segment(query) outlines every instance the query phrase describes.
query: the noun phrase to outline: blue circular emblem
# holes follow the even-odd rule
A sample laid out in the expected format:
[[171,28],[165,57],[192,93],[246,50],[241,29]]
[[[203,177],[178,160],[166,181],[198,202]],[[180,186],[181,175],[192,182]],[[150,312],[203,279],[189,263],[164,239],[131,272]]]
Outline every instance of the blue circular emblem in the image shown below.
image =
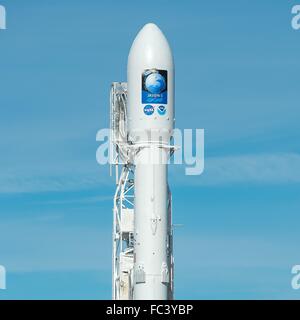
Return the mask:
[[160,116],[161,115],[165,115],[166,113],[166,107],[162,105],[160,106],[159,106],[157,110]]
[[144,113],[147,115],[152,115],[154,112],[154,107],[151,105],[146,105],[144,108]]
[[160,94],[166,87],[166,81],[164,77],[160,74],[158,73],[152,73],[148,75],[145,81],[145,86],[148,91],[153,94]]

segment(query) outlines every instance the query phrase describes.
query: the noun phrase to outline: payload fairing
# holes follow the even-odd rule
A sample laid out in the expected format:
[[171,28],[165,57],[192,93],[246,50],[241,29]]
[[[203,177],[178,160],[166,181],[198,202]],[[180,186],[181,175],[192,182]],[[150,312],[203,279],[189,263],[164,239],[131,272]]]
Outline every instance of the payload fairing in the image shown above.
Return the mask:
[[[112,134],[111,139],[116,154],[113,158],[113,162],[116,166],[117,188],[114,201],[113,252],[113,299],[158,299],[165,300],[173,298],[173,279],[174,275],[172,227],[171,215],[171,194],[168,186],[167,171],[168,160],[174,149],[170,143],[174,126],[174,66],[172,53],[169,44],[161,31],[155,24],[149,23],[144,26],[133,42],[128,59],[128,83],[113,83],[111,94],[111,120]],[[118,167],[122,161],[122,168],[120,176]]]

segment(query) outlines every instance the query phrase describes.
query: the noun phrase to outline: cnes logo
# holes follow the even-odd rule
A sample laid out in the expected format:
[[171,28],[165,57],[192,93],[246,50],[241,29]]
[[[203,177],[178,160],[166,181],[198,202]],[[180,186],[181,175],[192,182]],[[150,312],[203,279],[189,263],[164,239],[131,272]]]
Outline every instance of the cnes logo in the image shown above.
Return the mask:
[[291,24],[293,29],[298,30],[300,29],[300,5],[294,5],[292,9],[292,13],[294,16],[292,19]]
[[291,284],[293,289],[298,290],[300,289],[300,265],[297,265],[293,266],[292,270],[292,274],[296,275],[294,276],[293,276]]
[[2,29],[6,29],[6,11],[4,6],[0,5],[0,30]]
[[6,272],[5,268],[1,265],[0,266],[0,290],[2,289],[6,289]]

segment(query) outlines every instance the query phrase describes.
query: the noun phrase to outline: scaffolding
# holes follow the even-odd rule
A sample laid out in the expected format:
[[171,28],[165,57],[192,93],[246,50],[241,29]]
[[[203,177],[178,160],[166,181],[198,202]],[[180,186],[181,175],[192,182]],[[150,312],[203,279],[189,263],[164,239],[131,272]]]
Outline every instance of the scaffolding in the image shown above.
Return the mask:
[[113,264],[112,276],[113,300],[128,300],[132,299],[132,272],[134,263],[133,259],[134,241],[134,171],[132,157],[130,156],[131,152],[131,147],[127,137],[126,114],[127,90],[127,83],[114,82],[111,88],[110,109],[111,145],[110,155],[111,159],[111,173],[114,166],[116,181],[116,190],[114,198],[113,215],[113,239],[112,266]]

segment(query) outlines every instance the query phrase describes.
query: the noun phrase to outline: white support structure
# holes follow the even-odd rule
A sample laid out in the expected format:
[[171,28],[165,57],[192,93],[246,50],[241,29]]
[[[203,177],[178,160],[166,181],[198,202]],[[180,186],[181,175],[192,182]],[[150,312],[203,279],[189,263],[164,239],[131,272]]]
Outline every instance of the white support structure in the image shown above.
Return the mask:
[[[113,300],[130,300],[134,299],[134,284],[138,281],[138,275],[135,269],[134,261],[135,245],[135,232],[134,228],[135,224],[134,207],[134,176],[135,170],[134,157],[138,155],[141,150],[147,150],[148,145],[140,145],[137,147],[128,141],[127,126],[127,84],[123,83],[113,82],[111,89],[110,111],[111,119],[111,165],[114,166],[116,178],[116,190],[114,198],[113,215],[113,224],[112,283],[112,296]],[[174,273],[173,250],[173,234],[171,218],[171,194],[168,188],[167,193],[168,221],[168,231],[169,237],[167,245],[168,259],[167,264],[170,268],[164,281],[169,281],[168,292],[167,296],[171,299],[173,298],[173,281]],[[166,153],[172,153],[175,149],[171,146],[160,146],[166,149]],[[162,279],[164,273],[162,271]]]
[[116,83],[112,83],[110,104],[111,126],[111,145],[113,149],[111,152],[111,164],[115,167],[116,183],[117,186],[114,198],[113,217],[113,244],[112,263],[113,267],[112,274],[113,300],[126,300],[132,298],[132,288],[131,283],[133,264],[133,255],[134,245],[133,241],[134,225],[134,195],[133,191],[134,187],[133,170],[133,166],[128,156],[130,152],[130,147],[127,141],[126,119],[127,83]]

